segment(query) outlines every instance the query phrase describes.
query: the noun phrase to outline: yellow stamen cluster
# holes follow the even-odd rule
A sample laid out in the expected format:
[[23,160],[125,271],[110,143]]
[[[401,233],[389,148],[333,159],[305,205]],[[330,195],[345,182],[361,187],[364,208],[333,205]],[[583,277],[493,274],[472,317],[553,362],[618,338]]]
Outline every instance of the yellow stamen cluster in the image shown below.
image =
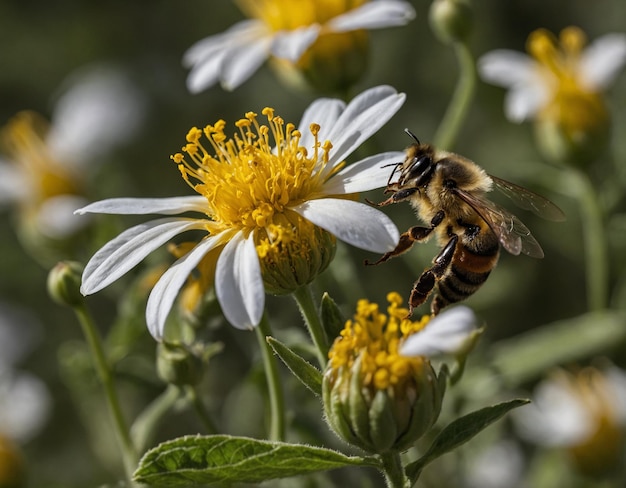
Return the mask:
[[269,229],[279,215],[289,213],[287,205],[295,205],[318,195],[325,180],[331,176],[329,171],[325,171],[332,146],[328,141],[322,144],[317,139],[320,127],[313,123],[310,128],[315,140],[311,153],[300,145],[301,134],[292,123],[285,124],[282,118],[274,115],[273,109],[266,108],[262,111],[269,123],[262,126],[257,120],[257,114],[250,112],[235,124],[240,132],[229,139],[224,132],[225,122],[221,120],[214,125],[208,125],[202,130],[194,127],[187,134],[187,143],[180,152],[171,157],[177,163],[183,177],[192,188],[207,199],[207,214],[214,222],[213,232],[228,229],[251,231],[260,228]]
[[207,200],[207,230],[212,233],[243,231],[246,238],[252,233],[260,261],[266,289],[269,293],[288,293],[309,282],[328,265],[334,254],[335,237],[307,221],[289,207],[320,197],[324,182],[340,170],[343,164],[329,165],[331,145],[329,141],[322,142],[317,138],[321,127],[313,122],[309,129],[313,137],[313,146],[307,149],[300,144],[302,136],[292,123],[287,123],[270,108],[264,108],[263,112],[268,124],[259,123],[256,113],[250,112],[235,124],[239,132],[229,139],[225,133],[225,122],[221,120],[214,125],[208,125],[202,130],[195,127],[188,132],[182,152],[172,156],[186,182]]
[[260,19],[274,31],[291,30],[301,27],[317,24],[322,24],[335,17],[351,10],[365,3],[368,0],[239,0],[240,7],[248,16]]
[[407,357],[399,355],[398,350],[402,340],[422,329],[428,323],[430,316],[425,316],[419,321],[412,321],[407,318],[408,310],[402,306],[403,300],[399,293],[391,292],[387,297],[389,304],[386,315],[380,312],[378,305],[365,300],[360,300],[357,305],[357,310],[353,319],[349,320],[329,352],[330,368],[336,370],[343,368],[350,369],[359,357],[361,362],[361,372],[363,376],[363,385],[383,391],[389,387],[398,387],[414,375],[420,374],[425,359],[420,357]]
[[569,27],[562,30],[558,39],[551,33],[543,29],[536,30],[529,36],[527,47],[528,52],[536,59],[545,70],[546,76],[546,82],[552,86],[554,95],[539,116],[544,119],[555,121],[562,127],[566,136],[573,140],[580,139],[604,126],[608,117],[607,110],[600,94],[594,88],[587,86],[581,75],[581,55],[586,43],[586,37],[583,31],[576,27]]

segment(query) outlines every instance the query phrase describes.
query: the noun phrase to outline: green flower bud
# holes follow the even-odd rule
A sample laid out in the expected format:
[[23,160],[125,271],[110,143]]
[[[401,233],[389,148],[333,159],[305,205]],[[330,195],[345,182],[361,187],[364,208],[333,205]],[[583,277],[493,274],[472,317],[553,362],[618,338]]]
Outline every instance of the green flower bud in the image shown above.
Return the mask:
[[24,462],[21,454],[17,446],[7,438],[0,436],[0,488],[20,488],[26,486],[26,476]]
[[583,169],[598,159],[606,149],[609,141],[610,129],[610,118],[605,105],[599,94],[585,93],[568,94],[563,93],[545,109],[535,121],[534,128],[538,147],[546,159],[554,163],[578,167]]
[[313,281],[331,262],[335,254],[336,238],[330,233],[295,214],[291,215],[275,216],[278,225],[272,224],[267,227],[268,236],[259,238],[257,245],[257,251],[260,258],[261,268],[265,289],[269,293],[278,295],[291,293],[295,290]]
[[429,20],[431,28],[437,37],[442,43],[447,44],[459,41],[466,41],[470,34],[473,28],[473,13],[470,5],[467,0],[434,0],[429,11]]
[[193,385],[197,384],[201,381],[204,369],[202,359],[183,344],[177,344],[159,343],[157,347],[157,373],[162,380],[170,384],[179,385]]
[[405,357],[398,354],[398,346],[403,338],[423,326],[427,319],[417,322],[412,322],[405,318],[409,311],[399,307],[403,299],[397,294],[390,294],[389,316],[379,313],[377,305],[361,299],[353,320],[349,320],[328,354],[330,359],[324,375],[322,388],[324,407],[327,421],[333,430],[345,441],[370,453],[380,454],[391,450],[402,451],[407,449],[430,429],[439,416],[444,392],[444,383],[439,381],[429,361],[423,357]]
[[80,263],[68,261],[64,261],[57,264],[49,273],[47,283],[48,291],[51,297],[59,304],[73,307],[82,303],[84,298],[80,292],[81,278],[83,267]]

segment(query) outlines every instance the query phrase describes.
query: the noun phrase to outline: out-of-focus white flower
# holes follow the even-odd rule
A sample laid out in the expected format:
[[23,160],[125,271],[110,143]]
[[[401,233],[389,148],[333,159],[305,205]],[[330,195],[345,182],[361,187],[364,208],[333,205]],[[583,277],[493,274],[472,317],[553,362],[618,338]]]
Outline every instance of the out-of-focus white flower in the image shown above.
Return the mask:
[[538,385],[534,391],[532,403],[514,412],[513,415],[519,435],[527,440],[546,447],[562,448],[568,451],[578,468],[585,473],[595,473],[607,471],[622,458],[625,445],[626,423],[626,373],[613,366],[603,371],[589,366],[575,373],[558,370]]
[[[268,125],[260,124],[252,111],[235,124],[239,130],[231,139],[224,133],[225,121],[203,129],[191,128],[183,152],[173,156],[184,178],[199,195],[156,199],[123,198],[100,201],[81,209],[77,213],[142,214],[175,215],[132,227],[108,243],[95,254],[85,268],[81,290],[85,295],[97,292],[127,273],[153,251],[176,236],[190,230],[203,231],[204,238],[175,262],[161,277],[150,294],[146,314],[148,328],[155,338],[162,339],[166,319],[180,289],[195,268],[214,270],[216,296],[228,321],[236,327],[246,329],[258,325],[264,309],[266,289],[273,293],[288,293],[309,282],[328,265],[334,254],[335,236],[359,248],[379,252],[393,249],[399,237],[398,230],[385,214],[367,205],[354,201],[355,193],[385,186],[388,170],[384,166],[403,157],[400,151],[378,154],[345,167],[345,159],[394,115],[404,102],[405,96],[387,85],[365,90],[348,104],[336,99],[319,99],[305,111],[299,129],[275,115],[272,108],[263,109]],[[189,212],[199,214],[193,217],[179,216]],[[215,265],[203,266],[207,259]]]
[[466,486],[470,488],[508,488],[521,487],[525,468],[524,457],[521,448],[518,443],[511,440],[501,440],[490,445],[476,456],[468,459],[468,468]]
[[0,436],[9,438],[19,445],[26,442],[35,436],[41,429],[47,420],[50,412],[51,401],[49,392],[44,382],[39,378],[31,373],[19,369],[18,364],[33,348],[41,331],[34,318],[24,311],[0,302]]
[[[585,99],[602,104],[599,96],[611,84],[626,62],[626,34],[613,33],[602,36],[585,48],[586,40],[584,33],[579,28],[569,27],[562,31],[558,40],[550,33],[543,29],[535,30],[529,37],[527,47],[530,56],[516,51],[501,49],[489,52],[481,57],[478,62],[480,76],[486,81],[509,89],[505,102],[505,112],[510,121],[519,122],[533,118],[548,110],[563,112],[568,110],[568,102],[577,99]],[[571,117],[577,116],[572,112]]]
[[0,144],[5,159],[0,159],[0,204],[13,205],[18,208],[22,226],[36,229],[48,238],[61,239],[71,235],[82,227],[89,219],[75,217],[72,211],[87,203],[83,195],[89,175],[94,173],[94,165],[100,162],[103,156],[135,134],[144,116],[146,106],[143,96],[123,72],[110,66],[99,65],[80,70],[68,79],[61,95],[56,102],[50,122],[36,113],[28,111],[17,113],[2,129]]
[[[225,89],[233,90],[249,78],[268,58],[273,57],[295,64],[319,41],[327,36],[395,26],[404,25],[415,16],[414,8],[406,0],[242,0],[238,3],[250,19],[239,22],[223,33],[205,38],[193,45],[184,55],[183,64],[191,69],[187,82],[188,89],[195,94],[219,82]],[[334,50],[339,51],[345,47],[340,39],[334,39]],[[333,46],[324,45],[328,58],[333,56]]]

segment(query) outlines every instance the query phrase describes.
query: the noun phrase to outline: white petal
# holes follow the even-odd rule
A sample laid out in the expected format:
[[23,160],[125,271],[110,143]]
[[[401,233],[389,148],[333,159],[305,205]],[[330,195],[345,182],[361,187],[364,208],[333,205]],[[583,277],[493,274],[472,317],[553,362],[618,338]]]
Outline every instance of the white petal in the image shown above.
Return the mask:
[[217,263],[215,280],[216,294],[225,317],[234,326],[241,329],[251,329],[259,324],[264,310],[265,293],[258,256],[255,247],[253,233],[245,241],[239,232],[235,237],[230,240],[220,255]]
[[329,198],[325,198],[308,201],[292,208],[296,212],[319,227],[324,229],[346,242],[358,248],[374,252],[382,253],[394,249],[399,239],[399,232],[396,226],[385,214],[374,208],[367,205],[349,200]]
[[591,89],[605,89],[611,84],[626,63],[626,34],[611,33],[603,36],[597,39],[588,46],[583,53],[580,66],[581,74],[584,80]]
[[156,214],[175,215],[190,211],[200,212],[203,213],[207,210],[206,199],[201,196],[187,196],[183,197],[157,198],[117,198],[98,201],[79,209],[74,212],[79,215],[87,213],[94,213],[124,215],[135,215]]
[[345,109],[346,105],[341,99],[320,98],[311,103],[304,113],[298,127],[302,135],[300,144],[308,150],[312,150],[314,143],[314,138],[310,131],[310,124],[315,123],[320,125],[322,134],[328,134],[331,127],[333,127],[337,120]]
[[90,219],[84,216],[78,216],[74,214],[77,208],[83,206],[87,202],[85,198],[74,195],[60,195],[46,199],[41,205],[38,210],[37,217],[37,228],[45,235],[54,239],[62,239],[70,236],[88,224]]
[[234,47],[229,52],[222,64],[222,68],[221,79],[223,88],[229,90],[234,90],[251,76],[267,59],[270,53],[270,47],[273,39],[273,35],[269,35],[264,37],[255,39],[254,43],[248,43]]
[[183,55],[183,65],[188,68],[201,61],[204,61],[229,48],[240,39],[246,39],[253,38],[259,34],[261,30],[265,31],[262,23],[257,20],[244,20],[233,25],[225,32],[204,38],[192,45]]
[[292,62],[298,61],[304,52],[314,43],[318,36],[320,31],[320,26],[316,24],[305,26],[289,31],[280,31],[275,35],[271,49],[272,54],[279,58],[286,59]]
[[500,49],[488,52],[479,58],[477,64],[477,68],[480,75],[483,80],[491,84],[504,87],[509,88],[526,83],[539,69],[538,64],[529,56],[523,53],[511,50]]
[[435,357],[443,355],[455,356],[466,351],[473,341],[476,331],[476,317],[472,310],[465,306],[458,306],[445,311],[431,320],[424,329],[410,336],[400,347],[400,354],[407,356],[416,356]]
[[28,181],[18,169],[16,165],[2,161],[0,161],[0,205],[2,205],[15,202],[28,197],[31,193],[31,188]]
[[222,71],[222,64],[228,53],[227,51],[223,51],[198,62],[194,65],[189,74],[186,81],[186,86],[190,93],[196,94],[216,84],[220,78]]
[[248,20],[237,23],[224,33],[209,37],[197,42],[186,52],[183,58],[183,64],[192,68],[187,80],[187,86],[190,92],[197,93],[215,84],[218,80],[222,80],[224,84],[233,88],[247,79],[267,57],[272,34],[267,29],[263,23],[257,20]]
[[86,266],[83,273],[81,291],[85,296],[97,292],[118,279],[142,261],[146,256],[178,234],[193,229],[201,229],[204,221],[196,219],[164,218],[141,224],[126,230],[103,246],[91,259]]
[[189,275],[207,253],[213,249],[223,244],[227,237],[223,233],[215,236],[205,238],[188,253],[169,267],[156,284],[149,296],[146,311],[146,319],[149,332],[156,340],[162,340],[166,319],[179,292]]
[[403,161],[405,156],[403,152],[394,151],[379,154],[366,158],[360,161],[349,165],[325,183],[323,189],[326,195],[331,195],[348,194],[367,191],[377,188],[385,187],[390,175],[393,170],[390,166]]
[[406,99],[405,94],[397,92],[393,87],[383,85],[364,91],[350,102],[335,124],[327,131],[320,131],[320,140],[329,139],[333,145],[330,158],[330,167],[346,158],[359,146],[382,127],[400,108]]
[[550,98],[551,90],[547,84],[538,82],[515,86],[507,94],[505,98],[505,114],[508,119],[514,122],[519,123],[529,119],[536,115],[539,110],[547,104]]
[[68,87],[55,104],[50,130],[46,137],[46,141],[58,160],[68,165],[80,166],[83,170],[93,165],[94,158],[101,157],[120,144],[130,140],[141,126],[146,111],[147,101],[144,95],[125,73],[117,67],[100,63],[80,69],[67,80]]
[[373,29],[404,25],[415,18],[415,11],[411,4],[405,1],[399,0],[386,0],[382,1],[373,1],[366,3],[359,7],[349,11],[330,20],[325,26],[331,30],[337,32],[343,32],[360,29]]

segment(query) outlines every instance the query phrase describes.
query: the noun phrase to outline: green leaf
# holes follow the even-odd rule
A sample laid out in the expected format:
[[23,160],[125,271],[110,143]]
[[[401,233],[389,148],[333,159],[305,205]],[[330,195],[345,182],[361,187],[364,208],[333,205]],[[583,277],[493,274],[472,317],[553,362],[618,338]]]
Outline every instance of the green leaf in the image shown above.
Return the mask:
[[406,472],[408,477],[415,482],[425,466],[434,460],[468,441],[487,427],[513,409],[531,402],[525,399],[515,399],[510,401],[491,406],[478,410],[459,418],[452,422],[441,431],[425,454],[418,460],[406,466]]
[[309,389],[315,394],[321,397],[322,379],[322,373],[315,367],[303,358],[294,352],[286,345],[273,337],[267,337],[267,341],[274,351],[280,358],[294,375]]
[[141,483],[170,486],[185,486],[217,483],[221,486],[236,482],[258,483],[267,480],[295,476],[353,465],[378,466],[376,459],[348,456],[329,449],[298,444],[292,444],[223,435],[213,436],[186,436],[163,443],[147,452],[142,458],[134,475],[134,480]]

